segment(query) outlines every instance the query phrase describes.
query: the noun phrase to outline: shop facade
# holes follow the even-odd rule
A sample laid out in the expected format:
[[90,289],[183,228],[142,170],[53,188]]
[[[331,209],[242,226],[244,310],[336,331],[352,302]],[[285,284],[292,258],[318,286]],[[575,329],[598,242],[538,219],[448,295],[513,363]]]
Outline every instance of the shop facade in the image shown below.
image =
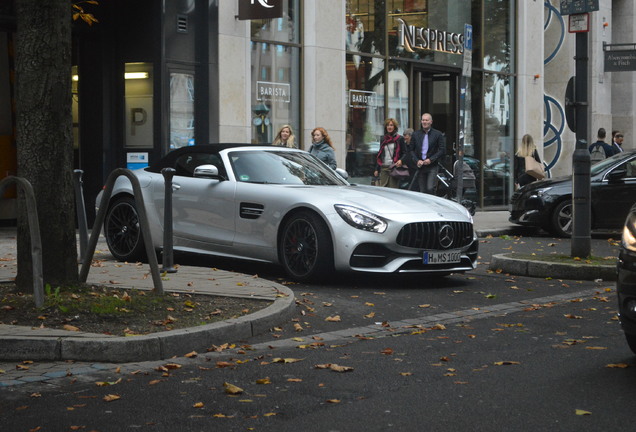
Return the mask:
[[[271,143],[282,125],[291,125],[300,148],[309,149],[313,127],[325,127],[334,142],[339,166],[347,169],[353,182],[369,184],[386,117],[398,120],[400,133],[406,128],[418,128],[421,113],[432,113],[435,128],[446,133],[448,164],[453,162],[454,149],[463,133],[465,157],[478,176],[478,205],[482,210],[507,209],[514,187],[514,150],[524,134],[532,134],[552,176],[570,174],[574,135],[565,122],[565,89],[574,72],[574,35],[567,32],[567,17],[559,14],[559,1],[497,0],[294,0],[243,1],[251,8],[279,8],[279,17],[242,19],[238,0],[209,1],[205,0],[108,0],[92,11],[101,22],[91,27],[75,24],[73,76],[76,168],[82,169],[88,211],[108,174],[117,167],[134,168],[152,162],[174,148],[212,142]],[[634,74],[604,73],[602,43],[634,42],[634,6],[631,0],[606,0],[590,19],[589,140],[593,141],[598,126],[625,132],[627,149],[634,130]],[[0,11],[0,147],[3,175],[15,173],[15,149],[11,117],[12,77],[11,46],[16,32],[9,7]],[[465,93],[465,111],[460,113],[460,92],[463,62],[463,36],[465,24],[473,26],[472,66]],[[460,131],[460,115],[466,125]]]

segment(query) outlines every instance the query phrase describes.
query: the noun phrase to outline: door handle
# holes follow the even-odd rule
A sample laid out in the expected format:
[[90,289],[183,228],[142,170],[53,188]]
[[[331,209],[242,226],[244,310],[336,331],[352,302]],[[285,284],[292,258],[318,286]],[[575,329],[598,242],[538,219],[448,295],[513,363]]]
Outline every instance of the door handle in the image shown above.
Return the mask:
[[172,187],[173,192],[176,191],[177,191],[182,187],[178,184],[174,183],[173,182]]

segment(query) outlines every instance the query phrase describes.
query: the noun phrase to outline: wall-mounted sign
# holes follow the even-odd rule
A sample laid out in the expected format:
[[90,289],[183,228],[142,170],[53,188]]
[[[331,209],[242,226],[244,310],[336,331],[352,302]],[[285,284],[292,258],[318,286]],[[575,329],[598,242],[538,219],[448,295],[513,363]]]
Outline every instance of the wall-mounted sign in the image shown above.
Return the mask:
[[568,28],[568,33],[574,33],[589,32],[589,13],[582,14],[573,14],[569,15]]
[[599,10],[599,0],[560,0],[560,11],[561,15],[579,14],[584,13],[591,12]]
[[148,167],[148,158],[149,152],[127,152],[127,169],[133,170]]
[[349,90],[349,107],[354,108],[377,108],[377,93],[371,91],[353,90]]
[[617,50],[613,51],[604,51],[604,71],[607,72],[632,71],[636,71],[636,50]]
[[290,103],[290,84],[286,83],[278,83],[272,82],[256,81],[256,98],[258,101],[281,102]]
[[279,18],[283,16],[283,0],[238,0],[239,4],[239,10],[238,19],[241,20],[266,19]]
[[455,33],[451,32],[408,25],[403,19],[398,19],[399,23],[398,36],[398,45],[403,47],[407,52],[413,52],[416,50],[428,50],[456,54],[463,54],[464,35],[460,33]]

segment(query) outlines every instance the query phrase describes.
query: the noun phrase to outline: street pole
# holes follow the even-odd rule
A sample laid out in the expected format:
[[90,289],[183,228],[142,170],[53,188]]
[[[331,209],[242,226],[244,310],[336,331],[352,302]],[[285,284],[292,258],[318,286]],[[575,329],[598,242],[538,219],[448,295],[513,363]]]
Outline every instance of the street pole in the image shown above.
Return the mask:
[[590,199],[591,195],[590,176],[590,157],[587,147],[587,115],[588,111],[587,92],[588,76],[587,72],[588,60],[588,32],[576,33],[575,76],[575,101],[576,137],[577,141],[575,150],[573,154],[573,186],[572,205],[573,213],[572,224],[571,257],[588,257],[591,253],[591,212]]

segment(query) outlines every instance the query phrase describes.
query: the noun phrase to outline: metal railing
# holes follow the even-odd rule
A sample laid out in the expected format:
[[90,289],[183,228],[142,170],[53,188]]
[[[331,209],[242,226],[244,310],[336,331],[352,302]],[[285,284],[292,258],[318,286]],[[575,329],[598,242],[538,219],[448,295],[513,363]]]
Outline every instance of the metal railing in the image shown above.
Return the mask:
[[33,286],[33,294],[36,307],[42,307],[44,303],[43,278],[42,261],[42,247],[37,208],[34,194],[32,186],[28,180],[20,177],[8,176],[0,181],[0,197],[4,191],[10,184],[16,184],[18,188],[24,195],[27,208],[27,217],[30,233],[30,237],[32,260]]
[[124,175],[129,179],[132,185],[140,226],[152,277],[155,291],[164,294],[163,287],[159,271],[158,262],[154,249],[151,236],[148,219],[139,181],[130,169],[118,168],[111,173],[108,178],[103,192],[94,224],[91,233],[85,256],[84,255],[80,275],[80,282],[86,282],[100,233],[104,222],[109,201],[112,195],[115,181],[118,177]]

